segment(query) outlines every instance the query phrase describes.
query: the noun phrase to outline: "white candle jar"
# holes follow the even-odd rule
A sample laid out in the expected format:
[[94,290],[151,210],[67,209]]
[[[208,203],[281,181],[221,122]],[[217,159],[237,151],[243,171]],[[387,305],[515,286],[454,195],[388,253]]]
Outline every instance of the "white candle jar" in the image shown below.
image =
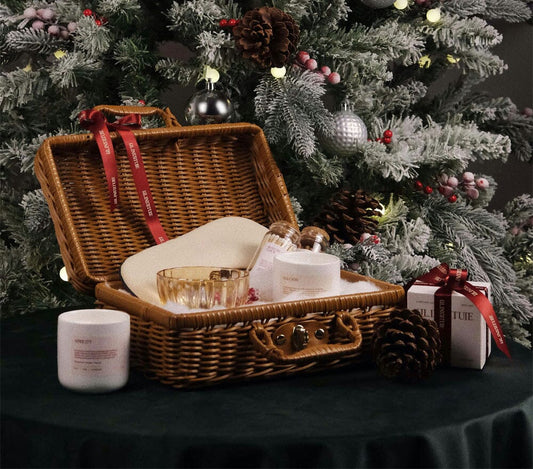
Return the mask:
[[340,259],[334,255],[303,250],[299,251],[280,254],[275,257],[273,269],[273,301],[284,301],[298,299],[326,297],[339,295],[341,286],[340,273]]
[[94,393],[109,392],[119,389],[127,383],[129,374],[130,318],[128,314],[120,311],[104,309],[84,309],[66,312],[59,315],[57,333],[57,353],[58,377],[61,384],[68,389],[75,391]]

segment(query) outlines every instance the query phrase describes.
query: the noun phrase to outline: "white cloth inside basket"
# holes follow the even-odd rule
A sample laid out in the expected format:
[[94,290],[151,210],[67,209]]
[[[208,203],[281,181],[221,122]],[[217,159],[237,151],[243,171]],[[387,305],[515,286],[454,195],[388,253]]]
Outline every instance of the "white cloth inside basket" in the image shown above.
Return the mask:
[[158,295],[156,278],[158,271],[168,268],[187,266],[212,266],[232,268],[246,268],[268,229],[252,220],[241,217],[230,216],[217,219],[191,231],[186,234],[158,245],[146,249],[126,259],[121,267],[121,276],[124,283],[131,292],[139,298],[155,305],[162,306]]

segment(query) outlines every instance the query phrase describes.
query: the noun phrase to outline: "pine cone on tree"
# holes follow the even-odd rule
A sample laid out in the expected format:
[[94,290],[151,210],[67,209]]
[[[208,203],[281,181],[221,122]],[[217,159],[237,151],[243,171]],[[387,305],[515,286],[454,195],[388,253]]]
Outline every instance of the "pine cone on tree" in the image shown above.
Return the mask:
[[347,190],[341,190],[332,197],[315,220],[314,224],[321,227],[329,234],[331,239],[337,242],[355,244],[359,242],[362,234],[365,233],[374,234],[378,223],[377,218],[380,214],[377,209],[380,207],[380,202],[375,199],[362,190],[358,190],[354,192]]
[[388,317],[381,320],[375,325],[372,347],[373,356],[379,370],[384,376],[412,382],[428,377],[442,361],[440,333],[434,320],[423,318],[418,310],[400,309],[394,309]]
[[281,67],[287,63],[291,55],[295,52],[300,36],[299,27],[291,16],[276,7],[262,7],[248,11],[233,29],[233,34],[238,48],[242,51],[243,57],[254,60],[261,68],[265,69],[271,67]]

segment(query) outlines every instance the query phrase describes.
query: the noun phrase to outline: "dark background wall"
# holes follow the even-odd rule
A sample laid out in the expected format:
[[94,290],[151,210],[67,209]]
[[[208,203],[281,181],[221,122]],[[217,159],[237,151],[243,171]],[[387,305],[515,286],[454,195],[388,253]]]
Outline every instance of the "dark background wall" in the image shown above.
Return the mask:
[[[533,25],[524,23],[520,24],[497,23],[493,24],[503,36],[503,42],[492,50],[507,63],[509,68],[504,74],[488,79],[480,85],[480,89],[495,97],[510,97],[520,110],[528,107],[533,108]],[[518,161],[512,154],[506,165],[499,161],[483,162],[477,163],[470,168],[471,172],[489,174],[495,178],[498,184],[498,189],[491,203],[491,208],[499,210],[511,199],[518,195],[526,193],[533,194],[533,164]],[[180,122],[183,122],[183,113],[186,102],[194,91],[193,87],[185,88],[174,86],[162,94],[162,100],[165,105],[169,106]],[[161,51],[164,56],[186,58],[191,53],[187,49],[174,43],[167,43],[162,46]]]

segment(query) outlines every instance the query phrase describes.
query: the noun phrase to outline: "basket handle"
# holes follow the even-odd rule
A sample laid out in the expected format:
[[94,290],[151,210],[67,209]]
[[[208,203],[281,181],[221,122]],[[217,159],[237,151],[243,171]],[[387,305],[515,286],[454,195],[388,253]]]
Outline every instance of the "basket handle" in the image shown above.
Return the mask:
[[335,359],[358,350],[362,343],[362,335],[357,322],[353,316],[346,312],[336,314],[335,322],[337,335],[342,335],[349,339],[348,343],[328,344],[328,333],[319,321],[305,321],[300,324],[288,323],[279,327],[271,336],[261,324],[254,324],[249,333],[249,337],[255,350],[271,361],[278,364],[296,364],[310,361],[327,360]]
[[144,106],[129,106],[107,105],[98,105],[93,108],[94,110],[101,111],[109,115],[120,116],[131,114],[137,114],[143,116],[159,116],[164,122],[166,127],[181,127],[181,126],[176,118],[167,106],[164,110],[156,107]]

